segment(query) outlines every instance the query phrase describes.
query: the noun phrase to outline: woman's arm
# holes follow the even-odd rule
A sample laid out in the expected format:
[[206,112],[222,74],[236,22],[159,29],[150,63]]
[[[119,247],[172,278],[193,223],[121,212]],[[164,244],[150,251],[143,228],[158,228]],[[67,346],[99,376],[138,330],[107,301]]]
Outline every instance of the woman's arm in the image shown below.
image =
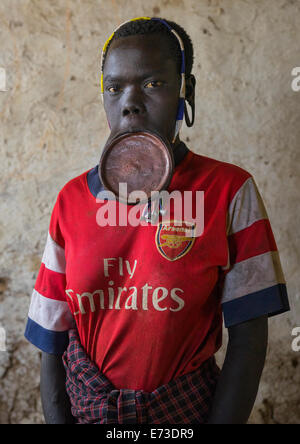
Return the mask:
[[245,424],[250,416],[256,397],[261,376],[265,361],[268,338],[268,319],[267,315],[228,328],[229,340],[224,363],[222,369],[215,394],[211,413],[208,424]]
[[71,424],[75,422],[75,420],[71,413],[71,408],[69,398],[66,392],[65,384],[66,380],[66,376],[61,355],[55,355],[42,352],[41,371],[41,380],[40,384],[42,404],[45,420],[47,424]]

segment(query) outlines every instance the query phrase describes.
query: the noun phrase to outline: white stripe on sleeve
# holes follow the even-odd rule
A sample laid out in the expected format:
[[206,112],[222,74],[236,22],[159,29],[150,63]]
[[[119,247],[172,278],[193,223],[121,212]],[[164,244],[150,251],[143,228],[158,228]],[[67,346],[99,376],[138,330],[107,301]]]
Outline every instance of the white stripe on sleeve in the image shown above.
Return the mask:
[[66,331],[74,326],[74,320],[67,302],[54,300],[43,296],[34,289],[32,294],[30,306],[28,316],[32,320],[46,329],[59,332],[60,331]]
[[240,231],[250,226],[255,222],[262,219],[269,219],[263,202],[254,180],[251,176],[242,186],[238,191],[230,204],[228,211],[228,218],[229,226],[227,232],[228,236]]
[[284,275],[283,274],[278,251],[271,251],[260,255],[252,257],[243,261],[236,263],[226,276],[223,291],[222,303],[228,302],[246,295],[257,292],[281,283],[285,283]]
[[42,261],[48,269],[60,273],[65,273],[66,266],[65,253],[64,249],[53,240],[49,232],[48,231],[48,236],[43,256]]

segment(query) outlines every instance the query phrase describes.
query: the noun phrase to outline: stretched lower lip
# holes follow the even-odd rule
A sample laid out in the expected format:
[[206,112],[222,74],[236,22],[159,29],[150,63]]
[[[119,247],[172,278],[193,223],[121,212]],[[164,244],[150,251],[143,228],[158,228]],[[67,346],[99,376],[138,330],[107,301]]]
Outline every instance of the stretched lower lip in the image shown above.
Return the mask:
[[163,135],[160,130],[157,129],[144,120],[142,119],[136,118],[135,119],[133,115],[132,117],[127,120],[125,117],[124,119],[119,127],[111,130],[111,137],[117,137],[122,134],[126,132],[132,133],[137,132],[149,132],[160,135],[163,137]]
[[[132,133],[143,132],[147,131],[147,128],[139,126],[140,127],[126,126],[123,128],[118,130],[111,133],[110,138],[113,139],[114,139],[126,133]],[[150,131],[149,129],[148,131]]]
[[154,130],[150,126],[144,123],[140,122],[130,122],[130,123],[122,125],[116,132],[115,135],[120,134],[126,132],[141,132],[145,131],[154,132],[158,132]]

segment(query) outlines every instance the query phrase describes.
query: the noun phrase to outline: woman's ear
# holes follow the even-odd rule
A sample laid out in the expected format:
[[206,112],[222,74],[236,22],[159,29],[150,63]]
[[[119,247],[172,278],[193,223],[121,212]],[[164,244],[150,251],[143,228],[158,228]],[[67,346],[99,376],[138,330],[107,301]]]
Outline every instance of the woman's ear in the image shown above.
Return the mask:
[[[184,109],[185,120],[188,127],[189,127],[193,126],[195,117],[195,90],[196,80],[194,76],[195,75],[190,74],[190,75],[186,77],[186,91]],[[192,116],[191,121],[188,114],[186,102],[190,105],[192,113]]]
[[191,75],[186,76],[186,95],[185,97],[191,107],[192,105],[193,103],[194,105],[195,97],[195,91],[196,79],[194,75],[193,74],[189,74]]

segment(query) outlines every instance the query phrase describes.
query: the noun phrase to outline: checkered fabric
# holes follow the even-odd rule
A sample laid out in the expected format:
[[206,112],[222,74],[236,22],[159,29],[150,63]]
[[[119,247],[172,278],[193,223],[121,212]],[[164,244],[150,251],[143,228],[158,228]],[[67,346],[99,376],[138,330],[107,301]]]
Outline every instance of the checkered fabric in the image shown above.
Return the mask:
[[79,340],[77,330],[71,329],[69,333],[69,345],[63,356],[63,361],[66,371],[66,387],[71,403],[72,414],[80,424],[124,424],[128,423],[143,424],[202,424],[206,422],[211,408],[214,393],[220,370],[216,364],[214,356],[209,359],[193,372],[183,375],[156,389],[150,393],[140,390],[121,389],[117,390],[107,378],[100,372],[98,368],[88,357]]

